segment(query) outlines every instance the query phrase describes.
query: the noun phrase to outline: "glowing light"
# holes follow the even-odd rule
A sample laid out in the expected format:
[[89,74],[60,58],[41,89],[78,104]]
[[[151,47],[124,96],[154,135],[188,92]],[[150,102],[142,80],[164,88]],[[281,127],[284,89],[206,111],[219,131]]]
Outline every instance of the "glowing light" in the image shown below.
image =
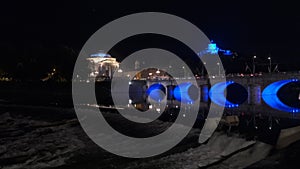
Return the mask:
[[212,101],[216,104],[220,106],[230,108],[234,108],[239,106],[239,104],[235,104],[227,100],[224,94],[224,92],[227,87],[228,86],[234,83],[233,81],[228,81],[226,82],[221,82],[216,84],[212,86],[209,92],[209,96]]
[[202,98],[204,102],[208,102],[209,95],[208,97],[208,95],[209,91],[207,86],[203,86],[202,91]]
[[92,57],[100,57],[104,58],[111,57],[109,54],[102,52],[104,51],[100,51],[97,53],[89,55]]
[[225,52],[223,54],[227,56],[234,54],[229,50],[225,50]]
[[217,44],[212,41],[211,42],[210,44],[209,42],[207,49],[203,51],[201,51],[197,54],[200,56],[202,56],[206,54],[218,54],[219,52],[223,54],[225,56],[232,56],[233,54],[234,53],[230,50],[225,50],[218,48]]
[[160,108],[156,108],[156,111],[159,112],[162,110]]
[[215,54],[217,54],[219,49],[218,48],[216,44],[215,43],[211,43],[209,44],[208,45],[208,53]]
[[[198,96],[195,96],[199,94],[197,93],[192,93],[188,91],[191,89],[192,86],[196,87],[189,82],[185,82],[187,83],[182,83],[178,85],[174,88],[173,94],[176,100],[181,101],[183,103],[187,104],[191,104],[196,100]],[[191,94],[197,94],[192,96],[191,95]]]
[[166,95],[166,91],[165,87],[161,84],[154,84],[152,85],[147,89],[146,94],[152,99],[158,102],[159,102],[164,99]]
[[269,85],[263,90],[262,95],[263,100],[271,107],[278,110],[286,112],[296,113],[300,112],[300,109],[298,108],[292,107],[285,104],[278,98],[277,94],[280,89],[280,88],[289,83],[299,81],[296,79],[290,79],[288,80],[283,80],[275,82]]

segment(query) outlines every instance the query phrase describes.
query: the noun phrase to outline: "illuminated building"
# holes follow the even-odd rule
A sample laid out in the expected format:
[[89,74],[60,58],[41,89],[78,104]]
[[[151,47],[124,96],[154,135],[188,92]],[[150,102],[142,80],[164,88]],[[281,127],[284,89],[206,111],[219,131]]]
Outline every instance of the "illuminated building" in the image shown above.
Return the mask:
[[231,56],[233,55],[232,51],[228,50],[220,49],[217,45],[217,44],[212,41],[210,42],[212,43],[209,43],[207,48],[205,50],[198,53],[199,56],[204,56],[202,55],[209,54],[214,55],[220,53],[225,56]]
[[103,79],[112,78],[113,73],[119,68],[119,62],[116,61],[116,58],[110,57],[112,56],[102,51],[97,52],[99,53],[91,54],[89,58],[87,58],[88,64],[90,71],[89,77],[92,78]]

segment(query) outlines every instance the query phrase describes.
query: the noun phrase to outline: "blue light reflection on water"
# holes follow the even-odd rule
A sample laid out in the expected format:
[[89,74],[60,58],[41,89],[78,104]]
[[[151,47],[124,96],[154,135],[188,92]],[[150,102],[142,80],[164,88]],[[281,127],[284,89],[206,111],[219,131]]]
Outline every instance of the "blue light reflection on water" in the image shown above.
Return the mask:
[[[275,82],[269,85],[263,90],[262,94],[254,94],[258,97],[263,99],[266,104],[275,109],[286,112],[296,113],[300,112],[300,108],[294,107],[287,105],[281,101],[277,94],[280,89],[285,85],[292,82],[300,82],[296,79],[286,79],[288,80],[283,80]],[[240,104],[234,103],[226,99],[224,92],[228,86],[236,83],[232,81],[228,81],[226,82],[221,82],[216,84],[211,87],[208,92],[208,88],[202,90],[202,97],[205,98],[204,95],[209,96],[212,102],[220,106],[223,106],[227,108],[234,108],[239,107]],[[189,91],[192,85],[191,83],[187,82],[188,83],[183,83],[176,86],[172,91],[168,91],[172,95],[173,95],[175,99],[185,104],[192,104],[196,100],[191,97]],[[164,99],[166,92],[166,88],[161,84],[153,84],[147,89],[147,93],[150,98],[158,102]],[[202,101],[207,102],[207,99],[203,99]],[[260,89],[258,92],[260,93]]]
[[286,112],[296,113],[300,112],[300,109],[298,108],[292,107],[285,104],[278,98],[277,94],[280,89],[281,88],[285,85],[292,82],[296,82],[299,80],[295,79],[290,79],[288,80],[283,80],[275,82],[269,85],[264,89],[262,93],[262,97],[266,104],[275,109]]
[[194,100],[190,97],[189,92],[189,90],[192,85],[192,83],[188,82],[184,83],[182,83],[178,85],[174,88],[173,94],[176,100],[181,101],[181,102],[186,104],[190,104],[194,103]]
[[234,83],[233,81],[226,81],[228,82],[223,82],[217,83],[211,87],[211,88],[209,92],[209,96],[212,102],[220,106],[223,106],[227,108],[234,108],[239,106],[239,104],[235,104],[227,100],[224,94],[224,92],[228,86]]
[[158,84],[154,84],[149,87],[146,92],[146,93],[149,97],[155,101],[159,102],[165,98],[166,96],[166,91],[165,87],[161,84],[157,83]]
[[203,86],[202,89],[202,96],[201,94],[203,102],[208,102],[209,98],[208,93],[209,95],[209,91],[208,86]]

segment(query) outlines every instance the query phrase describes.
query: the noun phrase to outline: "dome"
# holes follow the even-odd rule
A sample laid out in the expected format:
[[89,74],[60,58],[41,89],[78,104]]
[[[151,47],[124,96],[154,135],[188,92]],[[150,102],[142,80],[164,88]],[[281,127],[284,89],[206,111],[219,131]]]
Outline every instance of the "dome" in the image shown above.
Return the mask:
[[105,58],[109,58],[112,56],[102,51],[97,52],[99,53],[91,54],[90,57],[96,57]]

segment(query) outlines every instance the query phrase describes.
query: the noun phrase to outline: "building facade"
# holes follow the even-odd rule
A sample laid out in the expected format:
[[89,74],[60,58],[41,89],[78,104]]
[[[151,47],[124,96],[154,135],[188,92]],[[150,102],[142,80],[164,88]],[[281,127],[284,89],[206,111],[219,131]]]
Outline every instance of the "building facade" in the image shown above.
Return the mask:
[[89,78],[92,79],[111,79],[113,75],[114,72],[119,69],[119,62],[117,62],[116,58],[110,57],[112,56],[108,54],[101,51],[97,52],[99,53],[91,54],[89,58],[87,58],[88,64],[88,66],[90,70]]

